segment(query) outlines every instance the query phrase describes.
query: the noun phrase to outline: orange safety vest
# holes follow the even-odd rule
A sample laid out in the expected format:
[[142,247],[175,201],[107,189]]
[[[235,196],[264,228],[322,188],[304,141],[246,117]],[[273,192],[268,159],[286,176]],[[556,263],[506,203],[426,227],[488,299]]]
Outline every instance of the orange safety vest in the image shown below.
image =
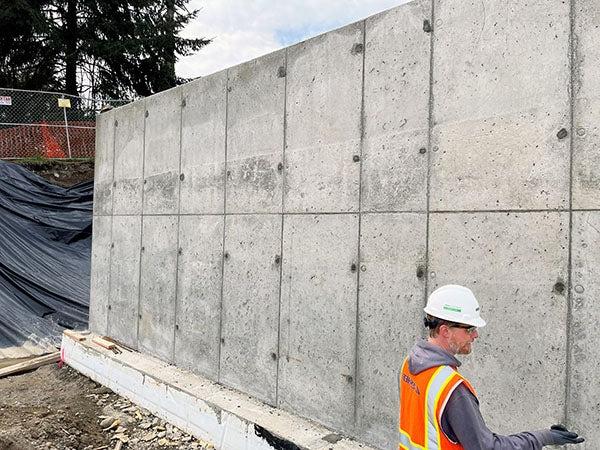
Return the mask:
[[476,396],[475,391],[468,381],[459,374],[455,368],[448,366],[439,366],[430,368],[416,375],[411,374],[408,367],[408,359],[404,360],[399,381],[400,401],[399,424],[400,437],[399,450],[451,450],[464,449],[460,443],[451,441],[442,430],[441,420],[444,409],[453,391],[462,383]]

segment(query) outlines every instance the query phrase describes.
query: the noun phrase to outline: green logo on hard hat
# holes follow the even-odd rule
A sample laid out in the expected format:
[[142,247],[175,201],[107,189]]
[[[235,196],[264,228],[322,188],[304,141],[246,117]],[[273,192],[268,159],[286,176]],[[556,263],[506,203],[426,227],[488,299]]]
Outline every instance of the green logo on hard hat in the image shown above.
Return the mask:
[[462,308],[446,304],[443,307],[444,310],[461,313],[462,312]]

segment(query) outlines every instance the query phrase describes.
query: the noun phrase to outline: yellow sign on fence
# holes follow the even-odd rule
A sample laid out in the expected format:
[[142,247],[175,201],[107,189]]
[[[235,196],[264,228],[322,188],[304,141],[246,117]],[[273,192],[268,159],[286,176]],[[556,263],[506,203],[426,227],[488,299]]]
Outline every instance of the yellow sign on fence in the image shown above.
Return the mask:
[[71,108],[71,104],[70,99],[59,98],[58,101],[58,106],[61,108]]

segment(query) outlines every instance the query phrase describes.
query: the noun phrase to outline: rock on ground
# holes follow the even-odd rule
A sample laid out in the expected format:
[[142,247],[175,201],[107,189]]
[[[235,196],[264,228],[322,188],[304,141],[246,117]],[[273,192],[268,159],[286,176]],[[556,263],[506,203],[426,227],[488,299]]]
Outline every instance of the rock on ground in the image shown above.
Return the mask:
[[56,364],[25,374],[0,379],[0,450],[79,450],[148,449],[152,450],[165,449],[213,449],[212,444],[194,438],[87,378],[66,365],[60,370]]

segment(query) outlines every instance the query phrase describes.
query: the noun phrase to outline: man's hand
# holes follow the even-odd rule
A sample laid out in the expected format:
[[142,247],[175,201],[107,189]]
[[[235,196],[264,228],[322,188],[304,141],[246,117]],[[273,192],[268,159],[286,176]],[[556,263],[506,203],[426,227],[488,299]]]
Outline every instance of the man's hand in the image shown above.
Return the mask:
[[569,431],[567,428],[562,425],[559,424],[551,426],[550,431],[551,439],[553,440],[550,444],[556,445],[569,444],[576,444],[584,442],[584,438],[577,435],[577,433]]

